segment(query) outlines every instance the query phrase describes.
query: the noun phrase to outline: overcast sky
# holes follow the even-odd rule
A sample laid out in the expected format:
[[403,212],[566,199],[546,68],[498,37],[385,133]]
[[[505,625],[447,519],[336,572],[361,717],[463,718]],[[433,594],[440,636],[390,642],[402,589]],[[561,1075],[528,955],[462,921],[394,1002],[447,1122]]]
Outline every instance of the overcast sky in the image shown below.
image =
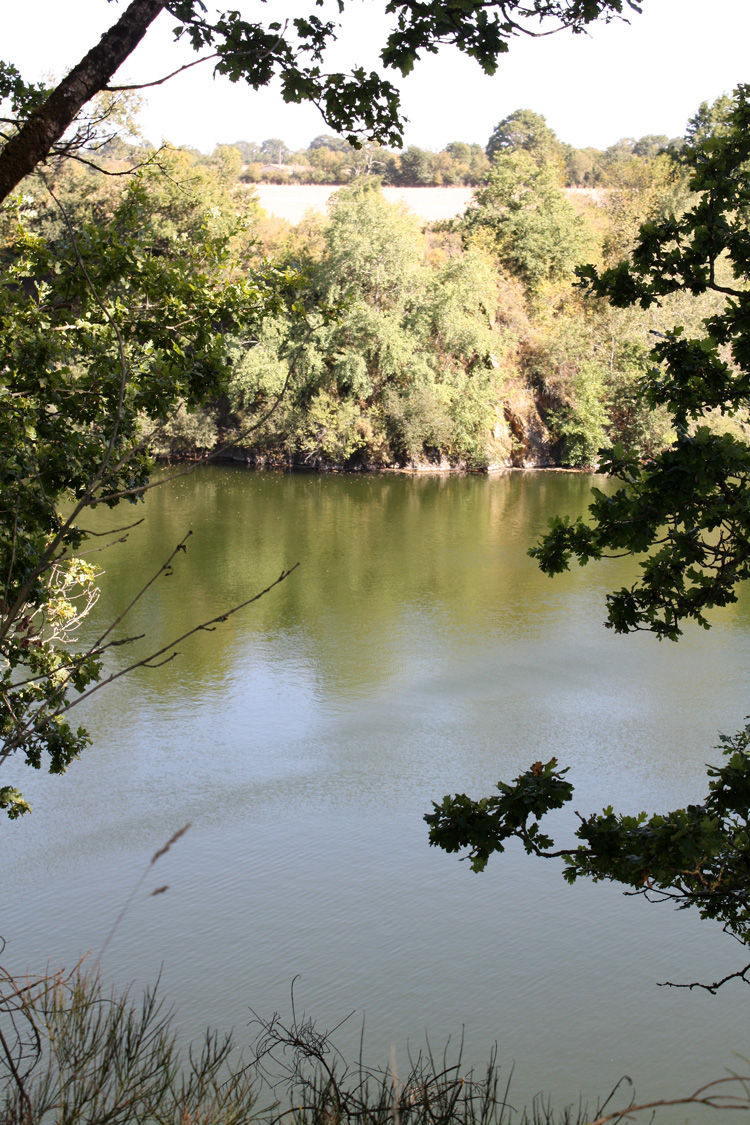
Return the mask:
[[[589,36],[562,34],[542,40],[515,41],[493,78],[484,77],[476,63],[448,49],[422,60],[408,78],[400,81],[407,124],[405,142],[436,150],[455,139],[485,144],[496,122],[518,107],[542,113],[561,139],[577,146],[605,147],[622,137],[652,133],[679,136],[702,100],[712,100],[750,77],[750,0],[642,0],[644,12],[628,25],[619,21],[595,28]],[[258,92],[212,76],[209,62],[149,92],[142,118],[144,135],[155,144],[164,139],[210,151],[216,143],[281,137],[291,148],[305,147],[314,136],[328,130],[313,106],[286,106],[274,90]],[[122,10],[123,3],[100,0],[4,0],[0,57],[15,63],[26,79],[52,74],[59,76],[78,61]],[[358,64],[373,66],[389,25],[382,14],[383,0],[349,0],[340,44],[332,61],[339,70]],[[189,48],[173,44],[173,18],[162,14],[117,79],[143,82],[157,78],[195,57]],[[312,0],[272,0],[263,6],[249,0],[232,0],[226,6],[269,19],[316,10]]]

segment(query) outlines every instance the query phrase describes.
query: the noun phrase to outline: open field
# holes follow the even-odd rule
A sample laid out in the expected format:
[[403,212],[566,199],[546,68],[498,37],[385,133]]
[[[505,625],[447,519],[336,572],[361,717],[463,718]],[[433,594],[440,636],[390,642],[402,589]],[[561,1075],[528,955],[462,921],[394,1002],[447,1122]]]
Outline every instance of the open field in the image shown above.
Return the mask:
[[[453,217],[463,212],[472,198],[473,189],[469,187],[385,187],[382,192],[391,203],[401,200],[416,214],[426,221],[436,221]],[[299,222],[305,213],[312,209],[325,213],[329,197],[340,188],[335,186],[323,185],[288,185],[259,184],[253,185],[266,212],[294,223]]]
[[[329,197],[341,188],[332,185],[272,184],[263,183],[253,185],[264,209],[267,213],[297,224],[308,210],[316,210],[325,214]],[[417,215],[428,223],[457,216],[465,210],[472,198],[474,188],[462,186],[458,187],[385,187],[382,192],[389,202],[402,201]],[[565,193],[579,211],[589,203],[601,203],[606,191],[600,188],[566,188]]]

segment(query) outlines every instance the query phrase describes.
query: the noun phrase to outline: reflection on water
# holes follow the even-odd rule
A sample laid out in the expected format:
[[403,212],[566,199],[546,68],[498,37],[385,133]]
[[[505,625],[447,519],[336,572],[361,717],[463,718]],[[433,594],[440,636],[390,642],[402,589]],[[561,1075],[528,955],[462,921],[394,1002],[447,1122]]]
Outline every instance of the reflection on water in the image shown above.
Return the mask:
[[[745,1046],[747,1019],[741,990],[715,998],[655,988],[657,979],[711,979],[738,965],[743,951],[703,923],[623,896],[609,886],[566,888],[557,869],[511,853],[477,877],[452,857],[428,849],[422,814],[447,791],[488,792],[493,783],[552,753],[571,766],[581,812],[612,802],[631,809],[664,807],[700,797],[717,730],[734,730],[747,712],[748,599],[722,613],[713,632],[692,631],[678,646],[614,636],[602,628],[604,593],[633,573],[626,561],[611,562],[548,580],[525,554],[553,513],[585,511],[590,479],[549,473],[457,478],[300,476],[211,467],[149,493],[144,524],[104,558],[107,573],[97,615],[102,622],[119,613],[188,529],[194,533],[171,578],[161,577],[130,616],[127,633],[146,633],[152,649],[244,599],[298,561],[300,569],[260,602],[180,645],[180,657],[160,670],[140,670],[95,697],[85,712],[96,746],[63,778],[19,777],[36,807],[32,818],[2,827],[5,870],[1,932],[9,942],[6,960],[16,969],[97,949],[148,857],[179,825],[191,820],[193,829],[154,869],[170,893],[135,904],[106,954],[105,969],[117,979],[151,980],[163,965],[164,988],[188,1031],[211,1021],[245,1027],[248,1004],[266,1013],[284,1006],[296,972],[298,1002],[331,1025],[353,1008],[365,1015],[372,1054],[386,1059],[390,1043],[440,1042],[465,1026],[468,1056],[481,1061],[495,1039],[503,1060],[516,1063],[515,1088],[519,1101],[543,1088],[567,1099],[603,1091],[625,1071],[637,1079],[639,1095],[673,1094],[720,1073]],[[341,1034],[358,1047],[359,1016]]]

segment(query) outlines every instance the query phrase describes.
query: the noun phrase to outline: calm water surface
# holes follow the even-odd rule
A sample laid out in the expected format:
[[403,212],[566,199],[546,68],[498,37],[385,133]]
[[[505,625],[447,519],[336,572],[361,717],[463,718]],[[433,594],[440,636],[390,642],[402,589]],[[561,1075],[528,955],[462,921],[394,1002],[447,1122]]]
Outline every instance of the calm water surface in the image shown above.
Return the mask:
[[[561,1101],[604,1094],[624,1072],[635,1078],[639,1097],[675,1095],[724,1072],[748,1049],[748,1003],[740,986],[714,996],[657,988],[658,980],[713,979],[744,964],[742,949],[708,924],[601,886],[566,887],[557,867],[510,852],[477,876],[455,858],[428,848],[422,816],[445,792],[489,793],[494,783],[553,753],[570,768],[582,814],[612,802],[625,810],[658,809],[700,798],[718,730],[734,731],[749,710],[750,600],[721,614],[712,632],[692,631],[677,645],[614,636],[602,627],[604,593],[632,573],[622,561],[548,580],[524,554],[553,513],[584,511],[590,479],[560,474],[430,479],[257,474],[241,469],[210,467],[148,494],[145,522],[102,558],[107,572],[96,618],[104,622],[122,610],[188,529],[194,532],[171,577],[161,577],[128,617],[128,634],[147,632],[152,649],[247,597],[298,561],[295,573],[259,603],[179,646],[180,656],[160,670],[140,670],[100,694],[82,713],[95,744],[64,778],[17,774],[35,809],[32,818],[2,826],[4,960],[16,971],[97,951],[151,854],[187,820],[192,829],[155,867],[104,956],[104,971],[115,980],[161,981],[188,1034],[211,1022],[247,1038],[248,1008],[288,1011],[292,978],[297,1002],[327,1027],[356,1009],[338,1040],[356,1050],[363,1016],[367,1057],[386,1060],[392,1042],[400,1058],[428,1034],[434,1047],[465,1029],[466,1058],[482,1063],[495,1040],[504,1066],[515,1064],[514,1092],[519,1103],[542,1089]],[[98,518],[99,528],[130,522],[132,508]],[[574,818],[566,812],[557,819],[559,842],[570,838]],[[153,899],[149,890],[165,883],[170,892]]]

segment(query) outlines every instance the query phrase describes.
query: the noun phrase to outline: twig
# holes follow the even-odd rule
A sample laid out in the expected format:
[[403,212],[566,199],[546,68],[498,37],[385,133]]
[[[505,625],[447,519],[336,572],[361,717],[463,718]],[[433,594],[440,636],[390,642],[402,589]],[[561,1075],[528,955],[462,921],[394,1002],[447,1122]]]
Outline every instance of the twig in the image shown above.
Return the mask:
[[713,995],[715,995],[719,988],[732,979],[740,979],[746,984],[750,985],[750,980],[748,980],[746,975],[750,970],[750,963],[742,969],[727,975],[721,979],[711,984],[705,984],[700,982],[678,983],[668,981],[664,982],[658,982],[658,987],[666,987],[681,988],[691,990],[698,988],[705,990]]
[[[597,1117],[587,1125],[605,1125],[610,1121],[627,1117],[645,1110],[652,1110],[663,1107],[694,1104],[720,1109],[750,1110],[750,1104],[747,1091],[748,1079],[737,1075],[729,1075],[723,1078],[714,1080],[701,1087],[689,1096],[670,1099],[662,1099],[647,1103],[629,1105],[626,1109],[618,1110]],[[726,1094],[711,1092],[717,1087],[726,1083],[740,1083],[745,1089],[744,1095]]]
[[177,75],[206,61],[219,57],[219,53],[215,52],[184,65],[167,75],[157,80],[140,84],[111,86],[109,84],[102,89],[108,92],[124,92],[143,89],[161,85]]
[[91,688],[52,712],[50,717],[55,717],[67,712],[105,686],[140,667],[158,667],[153,662],[199,631],[211,631],[216,624],[222,623],[238,612],[257,601],[288,577],[301,564],[297,563],[288,570],[283,572],[263,590],[238,605],[207,621],[195,626],[156,652],[114,673],[105,679],[98,682]]

